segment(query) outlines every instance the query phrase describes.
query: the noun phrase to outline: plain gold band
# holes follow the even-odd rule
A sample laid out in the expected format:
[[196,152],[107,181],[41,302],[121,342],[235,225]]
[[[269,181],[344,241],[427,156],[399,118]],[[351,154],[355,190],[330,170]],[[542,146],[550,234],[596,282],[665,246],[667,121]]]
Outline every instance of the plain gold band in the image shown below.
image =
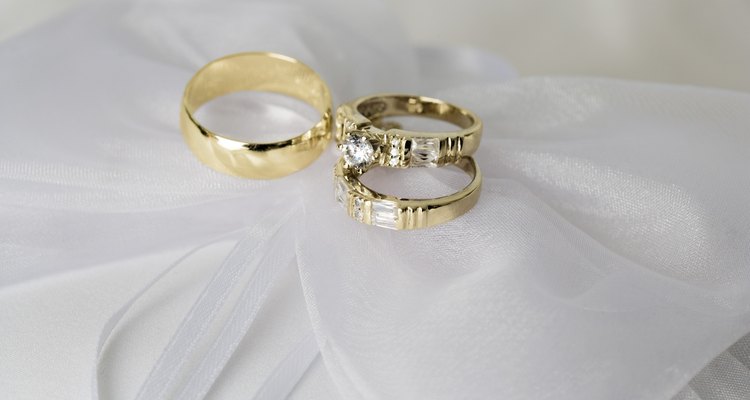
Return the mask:
[[[285,176],[304,168],[318,158],[331,139],[332,103],[330,92],[322,78],[306,65],[290,57],[272,53],[256,52],[234,54],[212,61],[196,73],[185,88],[180,115],[180,126],[185,140],[193,153],[205,164],[218,171],[235,176],[257,179],[271,179]],[[304,101],[320,113],[321,118],[310,130],[290,139],[271,143],[249,143],[226,137],[211,131],[195,120],[194,113],[203,104],[215,98],[234,92],[248,90],[280,93]]]
[[337,200],[347,211],[350,216],[360,222],[385,228],[399,230],[419,229],[429,227],[449,221],[469,211],[478,201],[481,190],[482,176],[478,166],[473,158],[468,156],[461,159],[454,164],[471,176],[472,180],[465,188],[451,195],[430,199],[406,199],[379,193],[369,188],[360,182],[359,175],[352,168],[347,168],[343,159],[339,159],[334,172],[335,188],[335,195]]

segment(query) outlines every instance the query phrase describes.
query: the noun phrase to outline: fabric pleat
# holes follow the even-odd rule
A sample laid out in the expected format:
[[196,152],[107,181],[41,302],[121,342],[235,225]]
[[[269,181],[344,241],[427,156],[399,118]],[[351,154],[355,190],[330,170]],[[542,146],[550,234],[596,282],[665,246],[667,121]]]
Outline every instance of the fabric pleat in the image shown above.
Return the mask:
[[[0,44],[0,188],[0,316],[14,313],[9,293],[92,271],[107,263],[179,249],[198,248],[231,234],[234,249],[211,261],[211,273],[173,325],[155,323],[148,330],[163,339],[164,348],[129,385],[135,392],[112,394],[113,398],[223,398],[221,375],[236,372],[233,361],[270,324],[282,324],[292,316],[281,313],[267,319],[258,313],[277,302],[279,292],[303,305],[298,330],[274,343],[248,374],[259,383],[242,398],[447,399],[619,399],[730,400],[750,398],[750,148],[750,94],[714,89],[584,77],[516,77],[513,68],[500,57],[472,48],[411,46],[390,10],[378,2],[328,0],[222,1],[93,2]],[[484,136],[476,158],[485,177],[479,204],[464,216],[429,230],[394,232],[358,224],[345,215],[333,198],[332,169],[337,156],[333,147],[309,168],[277,181],[253,181],[224,176],[198,163],[182,141],[176,117],[184,84],[199,67],[218,56],[242,51],[272,51],[298,58],[316,70],[329,84],[336,103],[375,92],[411,92],[438,97],[475,111],[484,121]],[[112,308],[97,330],[85,367],[94,378],[94,397],[100,397],[105,371],[117,370],[106,354],[110,342],[132,324],[120,324],[133,305],[158,288],[172,294],[160,279],[181,274],[183,266],[171,259],[133,290],[128,302]],[[308,115],[254,98],[239,98],[211,110],[213,121],[234,121],[237,132],[294,131]],[[402,171],[374,170],[364,178],[370,185],[393,194],[426,197],[457,191],[466,179],[458,169],[446,168]],[[12,347],[37,334],[28,320],[0,327],[0,398],[25,398],[23,363],[39,354]],[[307,373],[327,383],[303,395]]]

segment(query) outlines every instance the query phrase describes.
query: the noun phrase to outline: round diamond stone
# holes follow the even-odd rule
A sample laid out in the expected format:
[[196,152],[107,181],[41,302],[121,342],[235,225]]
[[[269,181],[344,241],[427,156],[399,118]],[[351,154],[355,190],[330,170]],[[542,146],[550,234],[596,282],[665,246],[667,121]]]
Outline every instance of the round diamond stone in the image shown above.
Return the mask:
[[374,150],[372,144],[364,137],[356,134],[352,134],[345,139],[342,145],[342,151],[345,162],[349,165],[354,167],[361,168],[371,163],[372,162]]

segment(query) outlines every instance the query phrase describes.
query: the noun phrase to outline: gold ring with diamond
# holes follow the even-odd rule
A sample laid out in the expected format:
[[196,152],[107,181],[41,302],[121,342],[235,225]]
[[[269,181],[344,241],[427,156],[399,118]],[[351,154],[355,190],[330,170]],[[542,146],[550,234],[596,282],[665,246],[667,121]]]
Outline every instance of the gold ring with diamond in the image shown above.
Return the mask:
[[[241,177],[259,179],[272,179],[287,175],[306,167],[319,157],[331,139],[332,103],[330,92],[324,81],[311,68],[292,58],[278,54],[262,52],[234,54],[212,61],[196,73],[185,88],[180,115],[180,124],[184,139],[194,154],[205,164],[218,171]],[[269,143],[249,143],[227,137],[213,132],[203,126],[195,119],[194,114],[199,107],[212,99],[234,92],[249,90],[275,92],[302,100],[319,112],[320,120],[307,131],[290,139]]]
[[335,194],[337,200],[347,211],[350,216],[360,222],[389,229],[404,230],[425,228],[449,221],[469,211],[478,201],[481,190],[482,175],[473,157],[465,156],[454,164],[471,176],[472,180],[465,188],[451,195],[430,199],[407,199],[378,193],[362,184],[359,179],[359,173],[354,169],[347,167],[343,157],[339,159],[334,172]]
[[[479,117],[471,111],[437,99],[422,96],[398,94],[381,94],[364,97],[340,106],[337,110],[336,123],[336,138],[347,167],[356,169],[360,173],[375,165],[399,168],[418,167],[436,167],[457,162],[463,157],[473,154],[479,146],[482,133],[482,123]],[[383,118],[394,116],[419,116],[446,121],[458,126],[459,130],[448,132],[420,132],[404,130],[396,122],[382,122]]]

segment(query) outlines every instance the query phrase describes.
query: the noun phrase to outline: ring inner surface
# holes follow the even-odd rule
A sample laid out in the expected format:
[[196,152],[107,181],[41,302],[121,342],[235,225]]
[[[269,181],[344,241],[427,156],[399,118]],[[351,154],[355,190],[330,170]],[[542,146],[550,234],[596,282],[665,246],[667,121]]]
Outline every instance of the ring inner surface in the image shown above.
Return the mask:
[[469,183],[460,189],[452,193],[430,199],[420,198],[411,198],[401,197],[383,193],[379,191],[375,190],[361,182],[362,175],[356,176],[356,179],[365,190],[375,196],[397,198],[398,200],[407,202],[412,201],[434,200],[434,201],[438,202],[443,199],[449,198],[466,191],[468,189],[474,184],[477,179],[475,164],[468,158],[463,158],[456,163],[454,165],[469,175],[470,177]]
[[364,101],[357,105],[357,111],[370,120],[379,120],[385,117],[413,115],[442,120],[453,124],[464,129],[468,128],[475,124],[475,118],[469,113],[451,104],[427,98],[415,96],[397,95],[391,96],[380,96],[371,98]]
[[253,91],[278,93],[298,99],[310,105],[323,117],[329,112],[330,102],[330,95],[322,79],[313,71],[299,62],[279,56],[267,54],[241,54],[220,59],[209,64],[199,71],[193,78],[186,89],[184,105],[189,113],[193,115],[198,108],[209,101],[221,96],[240,91]]

